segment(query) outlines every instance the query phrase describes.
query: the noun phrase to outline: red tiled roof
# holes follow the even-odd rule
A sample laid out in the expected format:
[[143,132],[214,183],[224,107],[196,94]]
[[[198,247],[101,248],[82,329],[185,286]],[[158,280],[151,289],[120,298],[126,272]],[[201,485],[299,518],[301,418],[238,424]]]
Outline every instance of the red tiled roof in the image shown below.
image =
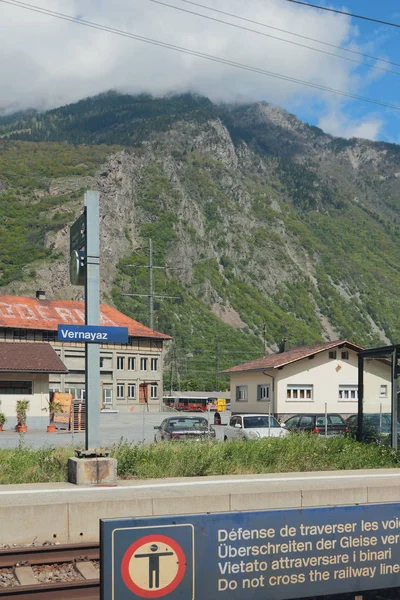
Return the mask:
[[222,372],[225,373],[231,373],[272,369],[276,369],[297,361],[327,350],[333,349],[339,346],[345,346],[357,352],[364,348],[345,340],[334,340],[336,341],[322,343],[306,346],[299,346],[282,353],[272,354],[249,362],[243,363]]
[[48,343],[12,343],[0,342],[0,372],[30,372],[53,373],[68,373],[67,369],[53,348]]
[[[31,298],[18,296],[0,296],[0,327],[49,330],[56,331],[59,324],[70,324],[81,325],[85,323],[84,303],[73,301],[49,300],[39,300]],[[101,304],[101,325],[128,327],[129,336],[167,340],[171,339],[169,336],[153,330],[128,317],[112,307]]]

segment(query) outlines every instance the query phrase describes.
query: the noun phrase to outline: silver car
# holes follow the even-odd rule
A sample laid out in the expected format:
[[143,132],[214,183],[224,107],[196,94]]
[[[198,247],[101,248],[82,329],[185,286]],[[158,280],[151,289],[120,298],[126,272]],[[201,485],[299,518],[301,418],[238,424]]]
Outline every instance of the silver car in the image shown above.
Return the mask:
[[215,429],[210,427],[206,418],[199,416],[174,416],[165,419],[160,426],[155,426],[154,428],[157,432],[154,438],[155,442],[172,440],[181,441],[190,441],[213,440],[216,436]]
[[275,418],[275,417],[263,414],[248,414],[244,415],[236,415],[231,417],[228,425],[225,429],[224,436],[224,441],[235,439],[244,439],[248,440],[253,439],[257,439],[267,437],[284,437],[289,435],[289,431],[281,426]]

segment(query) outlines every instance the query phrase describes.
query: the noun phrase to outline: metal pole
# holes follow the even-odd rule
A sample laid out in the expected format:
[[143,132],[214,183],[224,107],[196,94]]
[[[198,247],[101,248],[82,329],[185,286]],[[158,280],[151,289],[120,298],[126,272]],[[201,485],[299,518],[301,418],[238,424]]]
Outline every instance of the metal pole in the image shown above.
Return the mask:
[[269,406],[268,423],[268,437],[272,436],[271,435],[271,401],[269,401]]
[[[85,195],[86,219],[85,237],[86,235],[85,252],[85,321],[86,325],[100,326],[100,252],[99,229],[99,192],[89,191]],[[87,343],[85,354],[86,396],[86,425],[85,450],[93,450],[101,447],[100,436],[100,344]]]
[[327,437],[327,432],[328,428],[327,421],[327,403],[325,403],[325,437]]
[[219,391],[219,337],[216,337],[216,391]]
[[398,431],[397,420],[398,416],[397,395],[398,388],[397,381],[397,367],[398,359],[397,348],[395,348],[392,354],[392,384],[391,388],[392,394],[392,422],[391,426],[392,438],[392,448],[397,450],[398,445],[398,441],[397,437]]
[[150,329],[154,329],[154,299],[153,278],[153,252],[152,239],[149,239],[149,325]]
[[381,435],[382,431],[382,403],[380,403],[380,408],[379,425],[379,432]]
[[264,355],[265,357],[267,353],[266,348],[266,322],[264,319],[263,326],[263,341],[264,351]]
[[358,411],[357,434],[357,441],[362,442],[363,440],[363,404],[364,382],[364,361],[363,357],[359,353],[358,358]]

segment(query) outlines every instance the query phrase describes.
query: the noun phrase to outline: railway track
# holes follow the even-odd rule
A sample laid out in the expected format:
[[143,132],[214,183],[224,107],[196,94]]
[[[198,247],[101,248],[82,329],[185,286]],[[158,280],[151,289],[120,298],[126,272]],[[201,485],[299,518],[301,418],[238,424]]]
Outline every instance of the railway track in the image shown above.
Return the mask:
[[77,571],[77,580],[69,581],[54,581],[47,583],[40,583],[35,578],[32,567],[43,567],[47,565],[71,564],[88,565],[93,568],[91,561],[99,561],[99,544],[88,544],[46,546],[27,548],[9,548],[0,550],[0,574],[2,569],[13,569],[18,580],[18,569],[23,567],[31,580],[28,585],[14,585],[0,588],[0,598],[9,598],[13,600],[27,599],[36,600],[100,600],[100,583],[98,577],[87,579],[80,579]]

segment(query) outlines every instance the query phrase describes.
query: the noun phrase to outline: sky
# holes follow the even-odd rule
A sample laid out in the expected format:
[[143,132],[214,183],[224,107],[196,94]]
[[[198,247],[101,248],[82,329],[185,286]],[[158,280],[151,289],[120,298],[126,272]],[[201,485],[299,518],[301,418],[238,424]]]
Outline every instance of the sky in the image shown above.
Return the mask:
[[[112,89],[132,93],[145,92],[160,95],[190,91],[207,96],[214,101],[235,102],[266,101],[282,106],[302,119],[334,135],[345,137],[358,137],[400,143],[400,58],[398,54],[400,29],[306,7],[282,0],[194,0],[198,3],[259,22],[255,24],[191,5],[183,0],[161,0],[168,4],[255,30],[258,34],[206,19],[146,0],[25,0],[26,4],[31,4],[124,31],[298,80],[399,106],[399,111],[258,73],[248,71],[62,20],[7,4],[0,0],[0,114],[8,114],[25,108],[49,109]],[[400,0],[345,0],[314,0],[315,3],[400,24]],[[396,73],[380,70],[268,37],[274,36],[383,68]],[[294,36],[293,33],[399,64],[392,65]],[[283,33],[270,27],[282,29],[292,33]]]

